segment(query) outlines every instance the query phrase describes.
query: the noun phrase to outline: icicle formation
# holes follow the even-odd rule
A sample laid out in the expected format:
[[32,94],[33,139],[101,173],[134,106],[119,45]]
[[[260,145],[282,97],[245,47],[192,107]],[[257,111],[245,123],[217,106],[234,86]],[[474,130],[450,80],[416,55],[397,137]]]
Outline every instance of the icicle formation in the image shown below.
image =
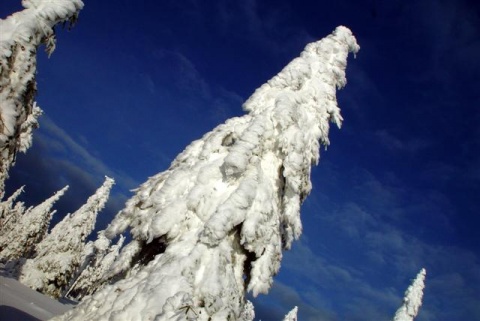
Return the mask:
[[310,175],[311,166],[319,160],[319,141],[328,145],[329,120],[340,126],[342,120],[335,96],[335,90],[345,85],[345,71],[348,52],[360,50],[349,29],[339,26],[329,37],[307,46],[304,52],[269,82],[258,89],[244,105],[247,115],[229,120],[190,145],[173,162],[169,169],[152,177],[140,187],[107,229],[107,236],[111,238],[129,229],[133,240],[125,247],[113,269],[118,273],[129,269],[127,278],[104,288],[58,320],[129,320],[137,318],[147,320],[183,320],[190,317],[197,320],[251,320],[253,314],[245,297],[245,290],[251,291],[254,296],[268,291],[279,268],[283,249],[290,248],[292,241],[301,235],[300,205],[311,190]]
[[33,258],[26,261],[21,271],[19,281],[33,289],[53,297],[58,298],[66,291],[72,277],[74,277],[77,270],[82,263],[82,255],[84,251],[85,241],[94,228],[97,216],[99,212],[104,206],[109,196],[110,189],[114,183],[113,179],[106,177],[104,184],[91,196],[83,206],[71,215],[69,214],[51,230],[44,240],[36,246],[36,252]]
[[57,192],[51,197],[35,207],[29,208],[21,217],[13,229],[7,233],[0,235],[0,262],[6,262],[15,260],[21,258],[28,258],[33,254],[36,244],[40,242],[45,236],[51,219],[55,211],[52,210],[53,204],[68,190],[68,185],[61,190]]
[[15,160],[15,154],[19,151],[25,152],[31,144],[31,136],[32,130],[38,127],[37,119],[41,114],[41,109],[33,103],[36,90],[36,49],[41,44],[45,44],[49,55],[53,52],[55,45],[54,25],[67,21],[74,22],[83,5],[82,0],[23,0],[22,4],[26,9],[11,15],[4,20],[0,19],[0,154],[0,197],[4,190],[4,182],[8,175],[8,170]]
[[403,300],[403,304],[397,311],[392,321],[413,321],[417,315],[420,307],[422,303],[424,284],[426,274],[426,270],[422,269],[418,274],[412,284],[410,285],[405,293],[405,296]]

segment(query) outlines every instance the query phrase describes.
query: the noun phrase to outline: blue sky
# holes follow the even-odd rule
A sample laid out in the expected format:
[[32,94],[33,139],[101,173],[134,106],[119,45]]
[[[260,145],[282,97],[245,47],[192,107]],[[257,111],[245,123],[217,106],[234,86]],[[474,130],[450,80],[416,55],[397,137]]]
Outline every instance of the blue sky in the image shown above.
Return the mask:
[[[254,90],[278,72],[310,42],[327,36],[338,25],[346,25],[352,30],[362,48],[355,59],[349,59],[346,88],[337,93],[345,122],[341,130],[331,129],[331,144],[312,173],[313,190],[302,208],[304,235],[284,257],[281,270],[269,295],[255,299],[258,317],[265,321],[281,319],[294,305],[299,305],[299,320],[389,320],[401,302],[404,291],[421,267],[427,268],[427,283],[423,306],[417,320],[480,321],[480,152],[480,8],[471,1],[456,0],[388,1],[306,1],[302,0],[188,1],[119,0],[114,2],[86,0],[78,25],[70,32],[59,30],[57,48],[49,60],[40,52],[38,64],[38,103],[46,112],[34,137],[34,147],[25,155],[20,155],[7,183],[7,195],[26,183],[25,202],[38,203],[68,183],[71,189],[58,204],[58,218],[77,209],[102,182],[105,174],[117,180],[107,209],[99,217],[98,228],[103,228],[131,194],[130,190],[165,168],[185,146],[228,118],[243,114],[241,105]],[[19,9],[20,0],[3,0],[0,11],[2,17]]]

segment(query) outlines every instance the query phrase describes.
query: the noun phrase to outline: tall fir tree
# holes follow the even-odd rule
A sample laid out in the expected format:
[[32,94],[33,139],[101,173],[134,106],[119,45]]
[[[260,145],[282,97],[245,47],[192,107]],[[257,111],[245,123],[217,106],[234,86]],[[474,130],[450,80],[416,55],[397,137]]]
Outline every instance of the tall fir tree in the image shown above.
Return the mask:
[[420,308],[422,304],[423,292],[425,285],[426,270],[422,269],[417,275],[414,281],[408,288],[405,293],[402,306],[398,309],[392,321],[413,321],[418,314]]
[[19,277],[19,281],[33,289],[39,291],[52,297],[57,298],[61,296],[68,286],[72,277],[74,277],[77,270],[81,265],[85,246],[85,241],[94,228],[98,213],[103,209],[108,199],[110,191],[114,183],[113,179],[106,177],[105,181],[101,187],[92,195],[82,207],[72,214],[67,216],[55,226],[42,242],[37,245],[34,257],[27,260],[23,266]]
[[0,199],[4,192],[4,185],[9,169],[14,162],[18,151],[24,152],[30,147],[32,140],[31,136],[32,130],[39,126],[37,120],[43,111],[34,103],[36,91],[36,53],[39,45],[44,44],[49,55],[54,51],[55,43],[54,25],[66,21],[75,22],[83,4],[81,0],[22,0],[24,10],[13,14],[0,22],[0,157]]
[[[35,247],[39,242],[43,240],[48,231],[48,228],[52,217],[55,212],[52,208],[54,204],[68,189],[68,185],[37,206],[27,209],[26,211],[17,222],[13,228],[0,236],[0,262],[14,261],[21,258],[30,258],[34,253]],[[13,270],[11,272],[15,274],[17,272]]]
[[113,237],[129,229],[133,240],[122,250],[114,272],[126,273],[126,278],[105,287],[56,320],[183,320],[191,318],[199,321],[252,320],[254,312],[245,295],[248,290],[255,296],[268,291],[280,266],[282,254],[301,233],[300,206],[311,190],[310,174],[311,166],[319,161],[320,144],[328,145],[329,121],[341,125],[342,119],[336,100],[336,89],[346,85],[345,72],[348,53],[358,51],[359,47],[349,29],[339,26],[331,35],[317,42],[307,45],[304,51],[278,74],[257,90],[244,104],[247,115],[229,120],[190,145],[174,160],[169,169],[152,177],[140,187],[107,229],[107,237]]

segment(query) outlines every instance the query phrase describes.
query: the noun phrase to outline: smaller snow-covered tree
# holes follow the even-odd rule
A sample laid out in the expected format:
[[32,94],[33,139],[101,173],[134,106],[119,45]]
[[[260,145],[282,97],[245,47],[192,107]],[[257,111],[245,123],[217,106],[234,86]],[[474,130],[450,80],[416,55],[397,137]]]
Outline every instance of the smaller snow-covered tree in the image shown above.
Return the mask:
[[[108,240],[104,235],[102,230],[98,240],[92,244],[94,254],[88,265],[83,269],[74,283],[69,290],[66,296],[79,300],[88,295],[91,295],[109,281],[109,270],[113,263],[117,257],[125,239],[123,235],[121,235],[117,243],[112,245],[106,249],[103,248],[103,240]],[[101,242],[99,245],[97,241]]]
[[29,208],[25,213],[18,221],[14,228],[8,233],[2,234],[0,237],[0,262],[12,261],[22,258],[27,258],[33,255],[35,247],[46,235],[50,221],[55,211],[52,211],[53,204],[67,191],[68,185],[61,190],[57,192],[52,196],[37,206]]
[[56,298],[60,297],[65,289],[70,283],[71,278],[75,276],[77,269],[81,266],[85,245],[85,240],[94,228],[95,223],[98,212],[104,207],[108,199],[111,187],[114,183],[113,179],[106,177],[104,184],[91,196],[83,206],[71,215],[67,215],[62,221],[57,224],[41,243],[37,244],[35,256],[25,262],[19,277],[20,282],[38,291]]
[[18,212],[19,206],[18,208],[17,204],[24,204],[18,201],[15,205],[15,201],[18,197],[24,190],[24,186],[22,186],[14,192],[7,200],[0,202],[0,229],[2,232],[2,234],[8,233],[13,227],[15,223],[16,223],[23,213],[24,212]]
[[418,274],[412,284],[408,288],[405,293],[403,301],[403,305],[398,309],[392,321],[413,321],[417,315],[420,307],[422,303],[424,284],[426,274],[426,270],[422,269]]
[[283,320],[284,321],[295,321],[299,320],[297,318],[298,307],[295,306],[285,317]]

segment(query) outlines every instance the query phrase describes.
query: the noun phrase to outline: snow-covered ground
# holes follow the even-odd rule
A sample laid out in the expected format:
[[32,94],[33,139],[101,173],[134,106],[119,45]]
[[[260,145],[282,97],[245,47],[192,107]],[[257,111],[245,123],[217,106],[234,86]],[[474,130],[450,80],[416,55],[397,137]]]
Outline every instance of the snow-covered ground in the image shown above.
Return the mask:
[[64,304],[58,301],[52,299],[28,288],[16,280],[8,277],[0,271],[0,321],[28,321],[47,320],[55,316],[63,313],[74,306],[70,304]]

